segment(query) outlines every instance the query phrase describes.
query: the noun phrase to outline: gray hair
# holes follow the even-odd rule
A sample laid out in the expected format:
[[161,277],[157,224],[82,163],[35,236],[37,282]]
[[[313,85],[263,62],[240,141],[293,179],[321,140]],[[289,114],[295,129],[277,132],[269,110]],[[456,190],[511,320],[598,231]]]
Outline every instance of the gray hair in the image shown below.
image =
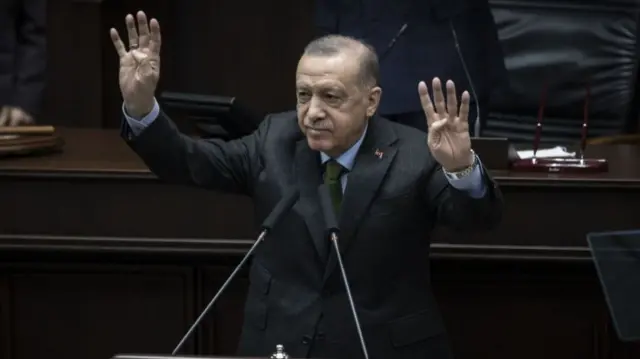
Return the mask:
[[359,58],[359,73],[358,75],[360,84],[364,86],[377,86],[379,83],[379,64],[377,55],[375,49],[370,45],[361,40],[346,36],[340,35],[327,35],[311,41],[305,48],[303,55],[316,56],[334,56],[349,51],[354,52]]

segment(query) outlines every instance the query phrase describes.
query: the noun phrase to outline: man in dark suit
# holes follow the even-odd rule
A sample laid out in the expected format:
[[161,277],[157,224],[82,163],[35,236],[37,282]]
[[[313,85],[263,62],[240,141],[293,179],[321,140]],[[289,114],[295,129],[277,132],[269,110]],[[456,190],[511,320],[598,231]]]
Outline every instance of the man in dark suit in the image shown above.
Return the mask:
[[159,78],[160,29],[158,22],[139,11],[137,29],[133,15],[125,17],[130,41],[128,51],[114,28],[110,33],[120,60],[120,88],[124,99],[122,134],[129,145],[162,180],[252,196],[259,222],[269,213],[284,192],[293,187],[300,191],[300,199],[258,248],[250,269],[250,283],[238,355],[265,358],[281,343],[290,356],[350,359],[363,358],[335,254],[326,239],[316,188],[323,182],[338,189],[332,198],[339,213],[341,251],[371,358],[415,359],[420,358],[440,359],[451,358],[445,329],[429,284],[429,234],[436,225],[445,225],[462,231],[494,228],[503,214],[500,192],[471,149],[467,120],[470,94],[464,92],[459,109],[454,84],[448,81],[446,101],[438,79],[433,79],[434,104],[423,81],[418,88],[429,123],[429,134],[374,116],[383,90],[377,85],[378,69],[376,53],[360,41],[340,36],[328,36],[308,44],[296,71],[297,113],[291,112],[269,115],[252,135],[232,141],[194,139],[181,134],[159,107],[153,95]]
[[46,16],[46,0],[1,0],[0,5],[0,126],[14,126],[32,123],[40,113],[45,81],[46,55],[46,36],[45,32]]
[[[416,82],[437,77],[451,79],[457,84],[463,84],[472,90],[472,102],[469,119],[472,127],[477,113],[474,101],[478,100],[481,122],[485,123],[488,112],[491,90],[506,80],[507,74],[494,20],[487,0],[315,0],[315,23],[320,35],[339,34],[357,38],[371,44],[376,50],[380,59],[381,73],[381,87],[385,89],[385,95],[380,104],[379,112],[383,117],[426,131],[426,122],[416,91]],[[466,65],[473,87],[464,71]],[[460,51],[456,48],[456,36]]]

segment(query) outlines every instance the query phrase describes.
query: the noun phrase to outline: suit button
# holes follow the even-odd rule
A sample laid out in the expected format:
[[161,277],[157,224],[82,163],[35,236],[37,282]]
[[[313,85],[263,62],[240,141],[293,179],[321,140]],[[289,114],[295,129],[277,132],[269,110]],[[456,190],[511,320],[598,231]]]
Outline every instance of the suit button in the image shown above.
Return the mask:
[[324,340],[325,338],[325,334],[321,332],[320,331],[317,335],[317,339],[320,341]]
[[305,335],[304,337],[303,335],[302,344],[305,345],[309,345],[311,341],[311,338],[309,336]]

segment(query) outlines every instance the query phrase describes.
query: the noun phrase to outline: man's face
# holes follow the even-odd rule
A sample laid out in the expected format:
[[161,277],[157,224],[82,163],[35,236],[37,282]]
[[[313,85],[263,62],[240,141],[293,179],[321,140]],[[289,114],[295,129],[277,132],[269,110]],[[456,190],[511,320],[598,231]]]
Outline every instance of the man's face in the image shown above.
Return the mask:
[[296,75],[297,107],[298,122],[302,131],[306,136],[310,149],[324,152],[335,157],[349,149],[360,137],[367,121],[376,111],[381,95],[380,87],[366,88],[359,82],[359,61],[357,56],[350,52],[345,52],[332,56],[303,56],[299,62]]

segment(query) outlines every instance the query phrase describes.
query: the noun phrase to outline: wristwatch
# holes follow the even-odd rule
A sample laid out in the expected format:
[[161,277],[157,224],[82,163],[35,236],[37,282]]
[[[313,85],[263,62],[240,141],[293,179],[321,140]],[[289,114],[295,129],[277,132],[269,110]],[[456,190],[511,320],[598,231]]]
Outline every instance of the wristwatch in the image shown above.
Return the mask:
[[472,164],[460,171],[453,172],[449,172],[443,169],[443,171],[448,178],[455,180],[461,179],[472,173],[477,166],[478,164],[478,159],[473,150],[471,150],[474,159]]

